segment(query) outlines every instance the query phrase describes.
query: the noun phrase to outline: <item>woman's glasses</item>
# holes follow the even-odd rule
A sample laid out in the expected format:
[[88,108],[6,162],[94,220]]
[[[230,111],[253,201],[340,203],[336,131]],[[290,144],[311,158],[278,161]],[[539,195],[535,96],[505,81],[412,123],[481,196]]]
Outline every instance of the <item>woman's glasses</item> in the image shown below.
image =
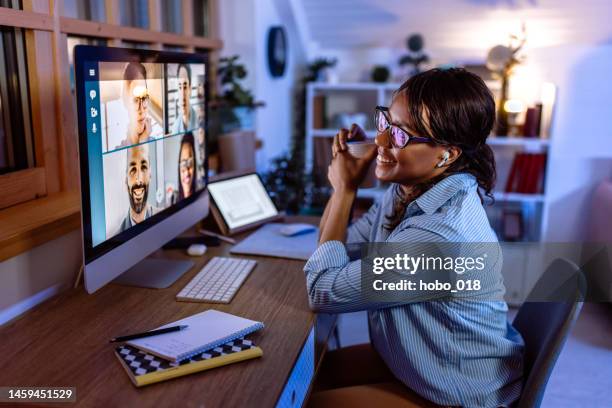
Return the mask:
[[149,96],[147,95],[143,96],[135,96],[133,99],[134,105],[138,106],[139,109],[148,107],[149,101]]
[[377,106],[375,110],[375,120],[376,128],[379,133],[383,133],[389,129],[389,133],[392,146],[399,149],[403,148],[411,141],[419,143],[428,143],[433,142],[431,138],[422,137],[416,136],[398,126],[391,123],[388,107],[381,106]]

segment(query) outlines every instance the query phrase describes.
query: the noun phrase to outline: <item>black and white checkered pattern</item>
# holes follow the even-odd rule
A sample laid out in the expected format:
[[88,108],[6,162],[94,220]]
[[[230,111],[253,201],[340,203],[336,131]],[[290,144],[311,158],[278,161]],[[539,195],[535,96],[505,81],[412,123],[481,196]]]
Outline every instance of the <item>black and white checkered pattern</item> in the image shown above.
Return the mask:
[[123,345],[116,348],[116,352],[124,361],[127,366],[132,372],[135,377],[157,371],[161,371],[178,366],[209,359],[250,349],[256,347],[251,340],[240,338],[205,352],[179,362],[171,362],[128,345]]

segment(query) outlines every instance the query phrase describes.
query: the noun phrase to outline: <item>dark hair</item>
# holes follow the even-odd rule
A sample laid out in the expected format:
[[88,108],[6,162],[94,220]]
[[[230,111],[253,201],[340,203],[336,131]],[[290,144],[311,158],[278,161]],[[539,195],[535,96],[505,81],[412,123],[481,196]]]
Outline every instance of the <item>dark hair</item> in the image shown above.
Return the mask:
[[475,177],[479,187],[478,195],[484,203],[481,189],[487,197],[493,199],[492,191],[496,178],[495,159],[491,148],[486,144],[486,140],[492,129],[495,121],[495,103],[492,95],[482,79],[476,75],[460,68],[433,69],[416,75],[404,82],[394,95],[395,98],[405,98],[408,106],[408,126],[413,129],[420,135],[433,139],[435,143],[459,147],[463,153],[444,172],[441,176],[415,187],[409,197],[403,197],[399,189],[392,213],[388,218],[389,224],[387,228],[392,229],[399,224],[404,215],[407,204],[426,191],[443,178],[456,173],[469,173]]
[[190,84],[192,83],[191,78],[191,70],[188,64],[180,63],[177,68],[177,78],[179,74],[181,68],[184,68],[186,71],[188,75],[188,79]]
[[139,62],[129,62],[124,69],[123,76],[123,80],[130,82],[137,79],[142,78],[146,80],[147,78],[146,68]]
[[178,175],[179,195],[179,199],[185,198],[185,193],[183,189],[181,181],[180,166],[180,162],[181,152],[184,144],[188,144],[191,149],[194,162],[194,176],[192,177],[191,184],[189,192],[189,196],[193,195],[195,191],[196,168],[195,161],[196,157],[195,146],[195,140],[192,132],[188,132],[183,135],[179,148],[178,167]]

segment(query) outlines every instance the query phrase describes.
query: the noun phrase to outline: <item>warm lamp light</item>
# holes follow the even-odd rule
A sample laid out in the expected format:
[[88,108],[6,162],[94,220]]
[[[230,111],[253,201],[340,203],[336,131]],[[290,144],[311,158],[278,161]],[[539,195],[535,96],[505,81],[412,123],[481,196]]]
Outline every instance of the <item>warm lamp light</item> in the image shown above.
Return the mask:
[[524,105],[522,101],[515,99],[510,99],[504,102],[504,109],[507,113],[516,114],[521,113],[524,109]]

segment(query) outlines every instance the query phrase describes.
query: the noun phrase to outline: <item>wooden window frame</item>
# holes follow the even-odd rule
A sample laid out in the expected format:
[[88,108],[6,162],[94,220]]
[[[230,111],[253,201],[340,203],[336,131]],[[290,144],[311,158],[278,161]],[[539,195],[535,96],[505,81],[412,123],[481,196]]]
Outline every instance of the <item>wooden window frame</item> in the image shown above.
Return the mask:
[[[0,25],[24,29],[34,144],[35,167],[0,175],[0,243],[0,262],[57,237],[59,232],[66,233],[80,226],[80,209],[77,117],[70,88],[69,67],[67,39],[69,35],[106,39],[110,46],[121,46],[124,41],[136,41],[150,44],[152,49],[162,49],[165,45],[182,47],[188,52],[198,49],[207,49],[213,53],[222,48],[222,41],[218,39],[218,0],[209,1],[210,37],[193,36],[192,1],[182,1],[183,34],[161,32],[160,9],[160,0],[149,0],[149,29],[120,26],[121,14],[120,0],[105,0],[106,23],[63,17],[63,0],[23,0],[23,10],[0,8]],[[36,239],[32,239],[32,231],[36,231]],[[64,209],[58,212],[58,206]]]

